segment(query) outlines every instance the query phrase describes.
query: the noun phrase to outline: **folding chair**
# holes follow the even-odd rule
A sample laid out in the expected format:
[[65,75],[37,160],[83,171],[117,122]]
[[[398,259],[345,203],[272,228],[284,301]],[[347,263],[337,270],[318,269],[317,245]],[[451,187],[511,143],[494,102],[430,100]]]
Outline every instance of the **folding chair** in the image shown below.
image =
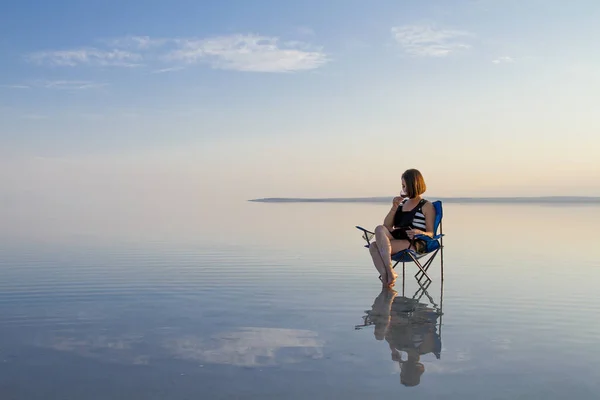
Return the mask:
[[[404,277],[405,271],[405,263],[410,262],[414,262],[419,269],[415,275],[415,277],[421,286],[421,280],[425,278],[425,282],[431,282],[431,278],[428,276],[427,272],[439,251],[440,255],[440,261],[441,279],[443,282],[443,244],[442,219],[443,215],[442,202],[438,200],[432,203],[436,212],[434,223],[434,238],[424,235],[417,235],[414,239],[423,239],[426,243],[426,252],[422,253],[417,253],[416,251],[407,249],[399,251],[391,256],[392,261],[395,261],[392,267],[394,270],[398,263],[402,262]],[[363,232],[362,237],[367,242],[366,249],[370,246],[374,233],[359,226],[355,227]],[[427,260],[423,265],[420,260],[427,256]]]

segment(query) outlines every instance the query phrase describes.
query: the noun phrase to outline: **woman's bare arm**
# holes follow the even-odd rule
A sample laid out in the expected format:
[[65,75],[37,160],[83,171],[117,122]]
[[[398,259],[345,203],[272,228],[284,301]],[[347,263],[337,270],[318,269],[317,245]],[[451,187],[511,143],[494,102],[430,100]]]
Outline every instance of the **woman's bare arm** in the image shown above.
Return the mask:
[[423,205],[423,214],[425,215],[426,225],[426,231],[421,233],[423,234],[432,237],[434,236],[434,228],[435,216],[436,212],[432,202],[428,202]]
[[392,231],[394,227],[394,217],[400,205],[401,200],[402,202],[402,197],[394,197],[392,206],[390,210],[384,219],[384,221],[383,225],[388,228],[388,230]]

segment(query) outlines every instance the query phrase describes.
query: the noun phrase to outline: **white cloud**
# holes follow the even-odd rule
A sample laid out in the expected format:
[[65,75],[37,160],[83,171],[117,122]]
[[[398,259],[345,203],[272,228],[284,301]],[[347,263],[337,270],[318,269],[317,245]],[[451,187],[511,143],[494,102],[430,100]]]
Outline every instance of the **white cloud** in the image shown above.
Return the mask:
[[511,57],[507,56],[503,56],[491,61],[495,64],[509,63],[513,63],[516,61]]
[[174,72],[179,71],[184,69],[185,68],[181,66],[177,66],[175,67],[171,67],[159,69],[152,71],[153,74],[159,74],[163,73]]
[[41,82],[40,85],[41,86],[48,89],[77,90],[96,89],[108,85],[104,83],[99,83],[91,81],[62,80],[58,80],[54,81],[49,81]]
[[103,83],[99,83],[91,81],[75,80],[56,80],[52,81],[35,81],[27,84],[7,85],[2,85],[1,87],[13,88],[20,89],[24,89],[43,88],[48,89],[71,90],[78,90],[95,89],[107,86],[107,84]]
[[328,59],[325,54],[317,50],[311,51],[303,44],[296,42],[290,42],[280,46],[277,38],[254,35],[232,35],[198,40],[181,39],[177,41],[177,49],[167,54],[166,59],[171,61],[182,62],[187,64],[200,63],[209,63],[213,68],[242,71],[263,72],[283,72],[315,69],[326,63]]
[[26,57],[31,61],[42,65],[61,66],[70,66],[72,67],[80,65],[101,66],[114,66],[129,67],[138,66],[143,57],[140,54],[122,50],[104,50],[93,48],[83,48],[79,49],[50,51],[43,51],[30,54]]
[[124,37],[108,40],[101,41],[112,47],[119,48],[123,48],[145,50],[154,48],[159,47],[165,45],[168,41],[168,39],[154,38],[147,36],[128,36]]
[[187,66],[198,64],[207,64],[214,68],[219,69],[258,72],[286,72],[316,69],[329,61],[327,55],[319,49],[315,49],[306,43],[297,41],[280,42],[278,38],[250,34],[246,35],[232,35],[207,38],[152,38],[148,36],[131,36],[101,41],[111,48],[107,49],[87,48],[71,50],[43,51],[28,55],[29,60],[43,65],[66,66],[91,65],[100,66],[136,66],[142,63],[154,68],[154,73],[170,72],[182,69]]
[[471,35],[467,32],[459,30],[449,30],[437,29],[428,25],[406,25],[408,26],[394,27],[390,30],[394,38],[402,47],[406,53],[414,56],[437,57],[445,57],[456,51],[470,48],[471,46],[460,39]]
[[28,89],[31,87],[28,85],[15,84],[13,85],[0,85],[0,88],[15,89]]

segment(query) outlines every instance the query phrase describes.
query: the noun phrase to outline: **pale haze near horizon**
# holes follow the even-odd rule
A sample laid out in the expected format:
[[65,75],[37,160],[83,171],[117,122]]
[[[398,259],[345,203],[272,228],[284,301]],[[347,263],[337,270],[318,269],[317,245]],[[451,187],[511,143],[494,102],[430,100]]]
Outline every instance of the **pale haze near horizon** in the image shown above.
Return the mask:
[[[61,0],[51,8],[14,5],[0,19],[3,28],[0,94],[0,198],[4,222],[14,226],[42,214],[56,222],[69,215],[134,210],[149,215],[201,208],[223,213],[246,199],[269,197],[333,197],[394,196],[400,189],[400,174],[409,167],[422,170],[432,196],[483,196],[600,195],[599,119],[600,59],[595,38],[600,37],[600,3],[593,1],[475,1],[410,3],[406,2],[307,2],[292,4],[257,0],[250,6],[242,2],[173,2],[168,5],[109,1],[97,6],[74,7],[75,1]],[[32,37],[22,37],[25,31],[37,32]]]

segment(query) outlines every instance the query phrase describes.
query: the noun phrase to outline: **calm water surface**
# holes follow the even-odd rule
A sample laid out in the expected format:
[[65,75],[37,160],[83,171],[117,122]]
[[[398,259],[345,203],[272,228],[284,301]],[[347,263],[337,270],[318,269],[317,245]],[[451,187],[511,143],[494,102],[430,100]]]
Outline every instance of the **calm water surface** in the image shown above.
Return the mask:
[[58,224],[44,234],[29,234],[21,228],[15,236],[5,226],[0,251],[0,399],[217,399],[221,398],[362,399],[396,395],[414,399],[534,399],[597,398],[600,394],[600,290],[600,249],[597,231],[600,206],[474,205],[447,204],[444,213],[444,282],[441,286],[439,255],[430,270],[433,281],[423,293],[414,277],[415,265],[407,265],[405,284],[400,278],[395,292],[383,292],[355,224],[371,228],[380,222],[389,206],[373,204],[281,204],[241,203],[218,215],[191,216],[187,225],[181,213],[174,217],[180,225],[170,226],[144,218],[125,224],[121,217],[97,229],[87,221]]

